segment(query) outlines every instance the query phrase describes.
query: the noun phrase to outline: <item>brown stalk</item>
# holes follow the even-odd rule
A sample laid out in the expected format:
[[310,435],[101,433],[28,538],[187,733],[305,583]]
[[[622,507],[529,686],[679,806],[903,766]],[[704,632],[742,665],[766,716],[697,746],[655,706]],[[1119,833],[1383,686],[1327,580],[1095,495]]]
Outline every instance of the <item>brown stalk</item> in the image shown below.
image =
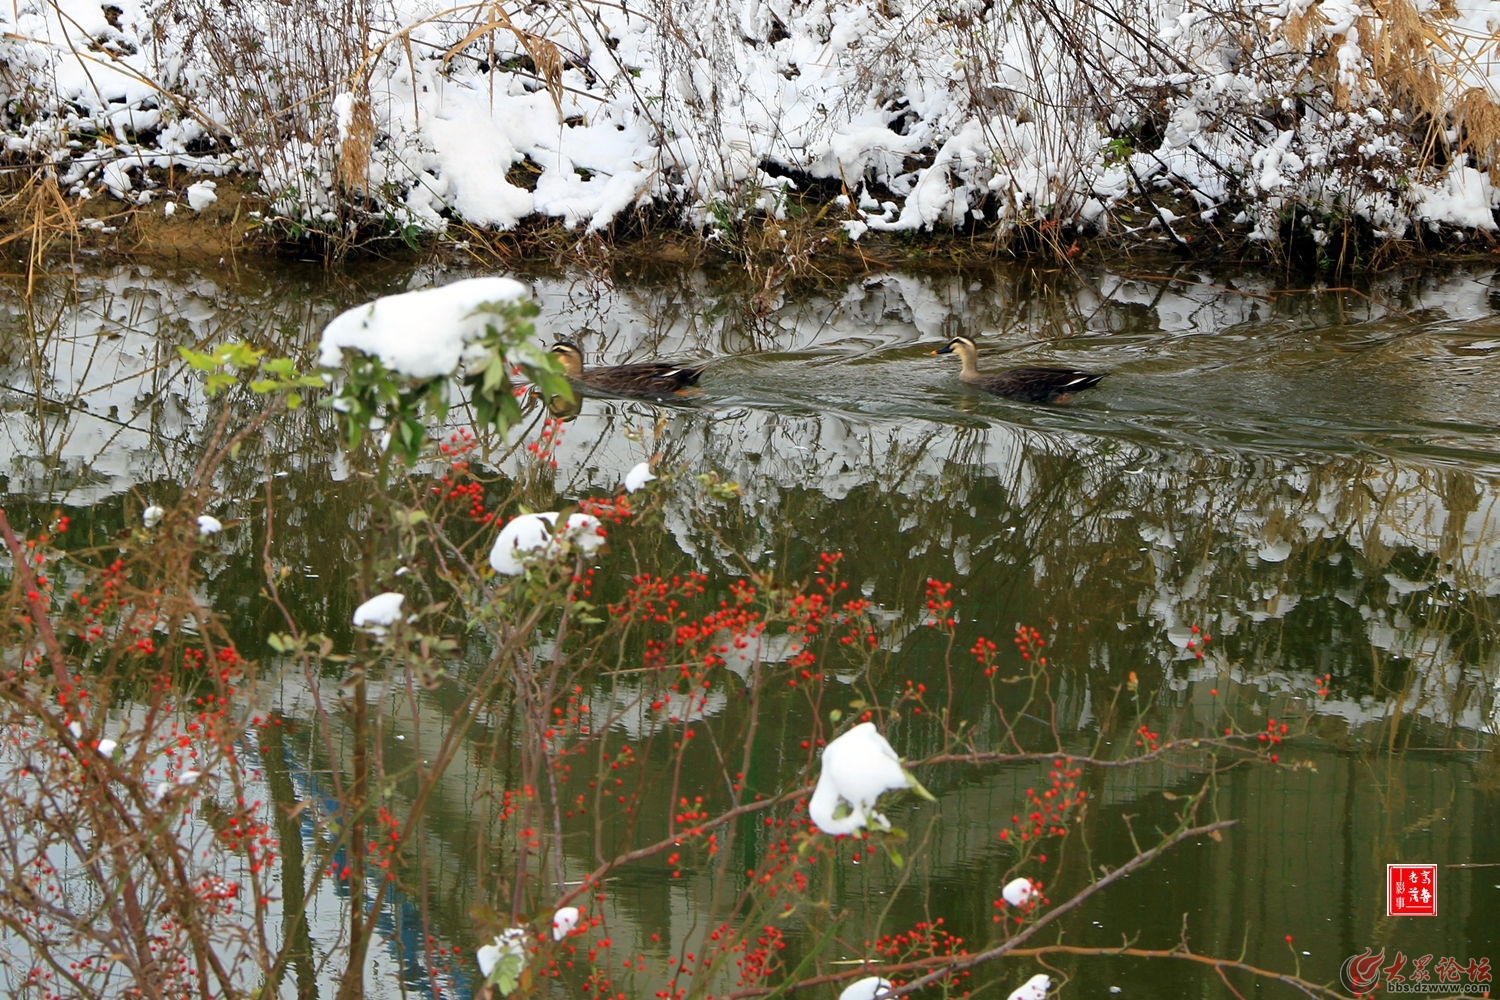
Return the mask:
[[61,688],[66,688],[72,683],[62,650],[52,629],[47,607],[43,602],[41,592],[24,551],[9,522],[4,509],[0,507],[0,534],[11,557],[16,577],[23,588],[32,623],[36,629],[51,665],[55,683]]

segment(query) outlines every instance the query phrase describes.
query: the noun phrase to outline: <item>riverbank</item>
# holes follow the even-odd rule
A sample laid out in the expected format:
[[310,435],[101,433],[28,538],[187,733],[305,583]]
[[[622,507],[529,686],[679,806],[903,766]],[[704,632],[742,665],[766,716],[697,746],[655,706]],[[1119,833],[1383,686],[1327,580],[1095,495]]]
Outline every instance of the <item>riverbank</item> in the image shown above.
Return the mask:
[[707,0],[660,0],[642,9],[596,2],[447,8],[416,0],[379,0],[334,10],[321,0],[252,0],[221,9],[194,4],[46,0],[0,16],[8,41],[0,56],[7,166],[3,212],[16,256],[40,261],[49,247],[173,253],[278,251],[327,258],[447,245],[490,262],[521,258],[585,260],[660,243],[694,259],[731,258],[775,281],[783,272],[968,255],[1069,259],[1150,248],[1341,274],[1440,249],[1492,248],[1500,199],[1490,175],[1500,141],[1496,32],[1491,5],[1429,0],[1292,0],[1267,6],[1225,0],[1186,12],[1131,0],[960,4],[940,9],[905,0],[823,6],[754,1],[730,15]]
[[[1500,243],[1486,230],[1435,229],[1409,238],[1375,241],[1354,231],[1333,247],[1307,240],[1268,243],[1176,213],[1161,199],[1123,199],[1111,209],[1112,225],[1102,232],[1042,221],[1023,232],[987,227],[907,233],[868,233],[855,241],[843,230],[837,203],[800,202],[787,219],[742,219],[731,239],[724,230],[694,230],[678,220],[644,215],[618,222],[607,231],[586,234],[538,217],[505,231],[453,224],[443,233],[370,233],[340,241],[310,229],[289,233],[287,220],[276,218],[252,175],[217,179],[211,201],[190,190],[201,178],[163,175],[144,204],[124,204],[106,194],[69,198],[43,181],[0,204],[0,225],[11,234],[2,249],[15,265],[43,271],[80,256],[192,265],[257,258],[443,260],[498,269],[556,266],[615,269],[663,266],[744,268],[773,291],[790,278],[839,278],[894,269],[919,270],[1024,261],[1047,267],[1135,259],[1156,264],[1203,261],[1283,268],[1300,275],[1345,276],[1422,259],[1464,260],[1500,254]],[[1162,212],[1177,220],[1170,226],[1161,225]]]

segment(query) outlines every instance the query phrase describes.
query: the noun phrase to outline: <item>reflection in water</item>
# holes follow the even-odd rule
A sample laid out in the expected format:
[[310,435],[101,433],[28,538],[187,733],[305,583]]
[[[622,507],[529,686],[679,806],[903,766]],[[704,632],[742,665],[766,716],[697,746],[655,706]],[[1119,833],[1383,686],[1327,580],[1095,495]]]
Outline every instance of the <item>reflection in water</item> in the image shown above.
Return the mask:
[[[885,661],[874,674],[838,674],[847,699],[921,680],[955,719],[989,701],[983,677],[943,671],[945,638],[924,625],[927,580],[953,581],[957,650],[1032,623],[1050,636],[1055,728],[1078,754],[1130,744],[1118,693],[1132,676],[1163,733],[1212,737],[1230,720],[1288,719],[1308,733],[1288,755],[1312,766],[1227,775],[1223,810],[1246,821],[1227,844],[1191,847],[1112,893],[1108,908],[1071,928],[1079,940],[1108,946],[1137,928],[1174,937],[1180,912],[1190,909],[1197,950],[1238,954],[1248,914],[1257,931],[1243,949],[1262,965],[1276,964],[1286,933],[1315,950],[1316,978],[1333,979],[1340,961],[1385,934],[1396,948],[1480,956],[1498,904],[1461,880],[1463,903],[1399,937],[1377,923],[1382,860],[1418,857],[1459,864],[1496,853],[1492,800],[1472,786],[1499,718],[1494,621],[1500,590],[1500,380],[1492,377],[1500,333],[1486,271],[1383,277],[1358,293],[1287,294],[1258,276],[879,276],[822,294],[789,297],[782,311],[757,322],[739,319],[738,294],[690,271],[630,286],[581,277],[536,280],[539,336],[559,338],[588,325],[604,364],[642,357],[718,357],[692,406],[583,398],[560,411],[553,468],[502,442],[474,459],[521,485],[533,510],[615,490],[626,469],[653,458],[665,504],[661,525],[616,544],[660,566],[742,575],[745,565],[805,576],[821,552],[842,551],[841,576],[874,604]],[[12,519],[37,523],[63,505],[102,542],[149,502],[170,502],[195,471],[205,427],[249,418],[256,401],[233,394],[208,399],[175,350],[239,337],[305,357],[327,317],[401,283],[401,275],[358,286],[308,275],[184,277],[127,269],[2,294],[8,331],[0,340],[5,416],[0,463]],[[226,465],[215,481],[214,515],[237,521],[208,555],[214,597],[251,651],[263,654],[259,552],[269,530],[288,573],[285,597],[345,645],[370,487],[342,459],[330,414],[305,406],[268,431],[273,464]],[[1042,774],[1016,767],[928,785],[941,801],[899,819],[938,845],[914,884],[891,903],[895,876],[867,869],[847,874],[846,903],[869,899],[868,925],[843,930],[851,941],[881,933],[878,914],[948,912],[950,924],[982,939],[992,920],[973,884],[997,884],[1008,861],[990,831]],[[795,649],[774,631],[733,658],[740,671],[679,705],[625,672],[599,680],[586,697],[614,741],[649,743],[665,717],[736,721],[748,672],[785,663]],[[474,803],[472,771],[455,768],[438,792],[429,836],[439,871],[439,937],[468,947],[470,897],[494,879],[472,845],[508,836],[488,805]],[[1066,406],[1045,409],[972,393],[929,351],[957,330],[978,338],[995,367],[1039,363],[1109,371],[1111,378]],[[612,936],[631,953],[656,954],[712,906],[707,876],[635,872],[610,892]],[[1129,855],[1130,830],[1170,824],[1169,794],[1193,782],[1165,765],[1098,777],[1085,832],[1103,863]],[[347,767],[340,750],[291,740],[281,780],[315,802],[319,769]],[[791,701],[756,758],[769,773],[798,771],[776,740],[795,742],[818,721]],[[506,772],[508,723],[500,709],[475,738],[475,766]],[[594,866],[591,825],[564,830],[564,880]],[[1195,983],[1183,969],[1151,969],[1153,995],[1185,995]],[[941,749],[934,730],[912,723],[899,750],[911,759]],[[1118,985],[1098,964],[1077,969],[1080,996]],[[390,732],[389,759],[422,754],[418,733]],[[310,692],[288,677],[282,709],[295,718]],[[1409,750],[1368,770],[1360,757],[1384,746]],[[599,588],[605,600],[625,585],[605,560]],[[747,868],[765,847],[746,832]],[[1192,628],[1214,637],[1200,660]],[[709,494],[699,480],[738,485]]]

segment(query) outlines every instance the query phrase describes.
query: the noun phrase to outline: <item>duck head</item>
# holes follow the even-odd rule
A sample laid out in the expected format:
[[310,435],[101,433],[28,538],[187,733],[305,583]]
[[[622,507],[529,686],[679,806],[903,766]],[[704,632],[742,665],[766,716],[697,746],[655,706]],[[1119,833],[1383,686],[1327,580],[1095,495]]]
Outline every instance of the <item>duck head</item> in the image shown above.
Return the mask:
[[978,374],[978,367],[977,346],[973,340],[965,336],[960,335],[954,337],[943,347],[933,351],[933,355],[948,354],[955,354],[960,358],[963,376],[972,378]]
[[570,341],[558,341],[549,349],[552,354],[556,356],[566,375],[573,378],[579,377],[583,370],[583,354],[579,346]]
[[930,352],[934,355],[956,353],[962,358],[977,357],[977,346],[973,340],[965,336],[954,336],[945,346]]

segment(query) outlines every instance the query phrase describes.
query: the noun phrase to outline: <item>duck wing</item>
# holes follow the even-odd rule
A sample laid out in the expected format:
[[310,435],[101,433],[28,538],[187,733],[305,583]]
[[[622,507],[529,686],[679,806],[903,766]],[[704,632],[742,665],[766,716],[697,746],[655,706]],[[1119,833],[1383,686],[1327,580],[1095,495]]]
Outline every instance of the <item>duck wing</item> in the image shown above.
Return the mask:
[[1076,369],[1039,367],[1025,367],[982,376],[973,383],[984,390],[1019,401],[1037,403],[1051,403],[1061,401],[1076,392],[1092,387],[1102,380],[1107,373],[1088,372]]
[[644,397],[659,397],[679,393],[692,388],[708,365],[687,366],[656,362],[643,362],[602,368],[586,372],[579,380],[585,384],[604,391],[620,395]]

